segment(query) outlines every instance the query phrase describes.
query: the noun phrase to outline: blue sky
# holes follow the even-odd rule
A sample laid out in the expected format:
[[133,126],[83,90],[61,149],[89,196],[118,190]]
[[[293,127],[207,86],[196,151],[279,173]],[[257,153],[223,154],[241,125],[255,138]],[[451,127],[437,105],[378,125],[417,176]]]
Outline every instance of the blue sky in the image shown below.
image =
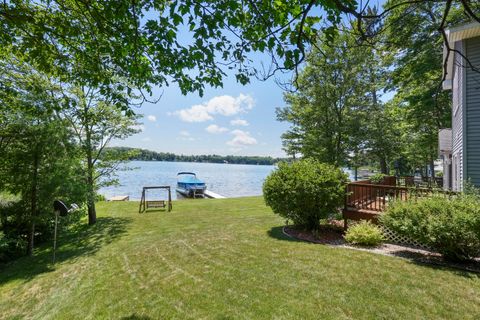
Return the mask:
[[262,81],[252,78],[251,83],[245,86],[238,84],[233,75],[225,78],[224,88],[206,88],[204,96],[200,97],[197,93],[184,96],[175,85],[166,88],[155,90],[155,96],[159,96],[163,92],[161,98],[156,104],[146,103],[139,109],[134,109],[138,113],[144,115],[141,128],[142,132],[122,141],[115,141],[113,145],[143,148],[161,152],[172,152],[178,154],[260,155],[265,156],[280,157],[285,155],[281,147],[281,134],[288,129],[288,124],[276,121],[275,108],[284,106],[283,97],[283,90],[272,80]]

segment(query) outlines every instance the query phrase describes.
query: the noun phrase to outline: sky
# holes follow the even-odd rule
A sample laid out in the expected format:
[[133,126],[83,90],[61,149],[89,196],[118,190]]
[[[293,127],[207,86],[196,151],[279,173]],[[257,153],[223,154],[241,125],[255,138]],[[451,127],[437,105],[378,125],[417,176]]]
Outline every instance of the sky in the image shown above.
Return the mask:
[[139,108],[134,108],[135,113],[143,115],[139,128],[141,132],[122,141],[114,141],[113,146],[124,146],[147,149],[159,152],[171,152],[177,154],[196,155],[201,154],[240,155],[284,157],[280,136],[287,130],[289,125],[276,120],[275,108],[284,106],[283,91],[275,82],[273,78],[262,82],[253,77],[250,84],[244,86],[236,82],[234,75],[230,74],[224,81],[224,88],[216,88],[206,87],[203,98],[194,92],[184,96],[175,85],[160,89],[154,89],[153,98],[162,96],[156,104],[145,103]]

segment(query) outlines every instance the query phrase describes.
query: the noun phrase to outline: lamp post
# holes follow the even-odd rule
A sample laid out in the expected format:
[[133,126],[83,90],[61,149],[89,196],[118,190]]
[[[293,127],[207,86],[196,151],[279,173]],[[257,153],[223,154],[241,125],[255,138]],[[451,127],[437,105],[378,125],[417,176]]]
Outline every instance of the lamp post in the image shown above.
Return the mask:
[[55,217],[54,238],[53,251],[53,264],[55,264],[56,256],[57,235],[58,224],[59,216],[65,216],[67,215],[69,211],[66,206],[63,202],[59,200],[55,200],[53,204],[54,211]]

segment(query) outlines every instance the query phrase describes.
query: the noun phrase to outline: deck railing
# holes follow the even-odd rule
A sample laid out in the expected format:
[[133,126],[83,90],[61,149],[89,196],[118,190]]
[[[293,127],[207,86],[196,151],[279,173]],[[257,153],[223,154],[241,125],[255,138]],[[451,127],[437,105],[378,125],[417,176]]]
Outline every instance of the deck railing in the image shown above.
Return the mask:
[[395,200],[406,200],[412,197],[424,197],[432,194],[435,192],[447,195],[455,194],[448,191],[430,189],[428,188],[418,188],[404,187],[392,185],[377,184],[373,184],[368,181],[360,181],[349,183],[346,188],[345,209],[350,210],[365,210],[379,212],[385,211],[385,210],[389,203]]

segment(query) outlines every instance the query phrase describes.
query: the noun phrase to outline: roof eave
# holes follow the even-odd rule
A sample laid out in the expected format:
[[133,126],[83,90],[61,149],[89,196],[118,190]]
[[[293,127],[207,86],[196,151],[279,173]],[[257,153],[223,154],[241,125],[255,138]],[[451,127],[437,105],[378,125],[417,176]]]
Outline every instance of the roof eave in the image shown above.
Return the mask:
[[[452,28],[445,31],[447,38],[449,48],[454,48],[456,42],[475,37],[480,36],[480,23],[476,22],[473,22],[468,24],[463,25]],[[448,90],[452,89],[454,52],[453,54],[451,51],[449,55],[446,47],[444,44],[443,57],[444,62],[447,58],[446,72],[445,79],[443,83],[443,89]]]

